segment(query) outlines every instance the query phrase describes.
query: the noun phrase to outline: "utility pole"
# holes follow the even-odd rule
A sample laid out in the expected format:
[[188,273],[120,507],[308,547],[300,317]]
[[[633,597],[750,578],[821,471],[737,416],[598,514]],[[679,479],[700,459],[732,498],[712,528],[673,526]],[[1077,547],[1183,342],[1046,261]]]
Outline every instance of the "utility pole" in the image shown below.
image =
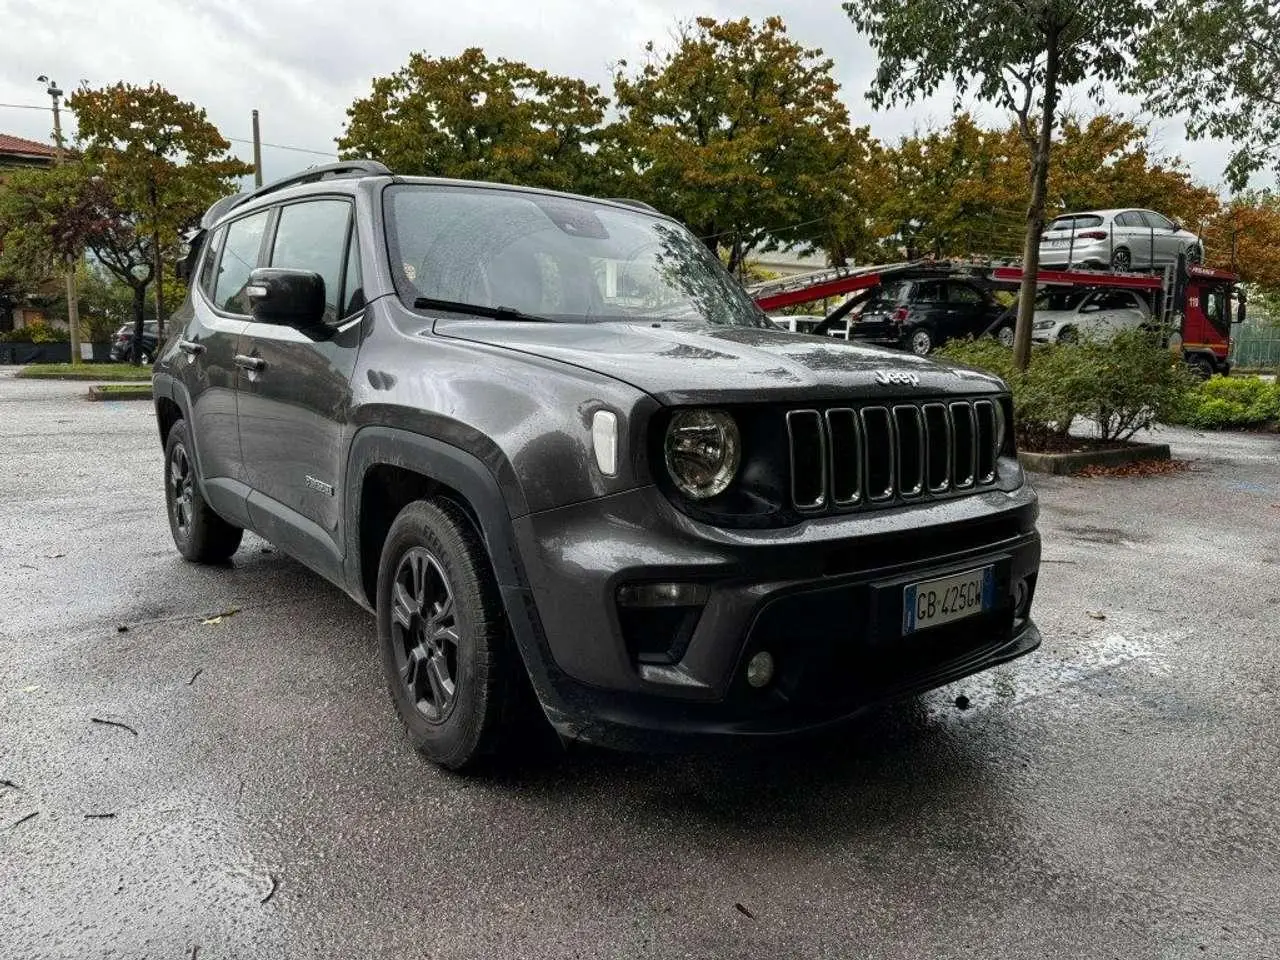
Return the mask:
[[[81,363],[78,297],[76,287],[75,268],[76,264],[74,258],[68,258],[67,271],[65,278],[70,344],[71,364]],[[64,93],[55,82],[42,74],[37,80],[48,85],[46,91],[51,98],[52,103],[55,143],[55,164],[61,166],[64,161],[64,151],[60,117],[60,99]]]
[[261,187],[263,182],[259,117],[259,111],[255,108],[252,113],[253,160],[255,187]]

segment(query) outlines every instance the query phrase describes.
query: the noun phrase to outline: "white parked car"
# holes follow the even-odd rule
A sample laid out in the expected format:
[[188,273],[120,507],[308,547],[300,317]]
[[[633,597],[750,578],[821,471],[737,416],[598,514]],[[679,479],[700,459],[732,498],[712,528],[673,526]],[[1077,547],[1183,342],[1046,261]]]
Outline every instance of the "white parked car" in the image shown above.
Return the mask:
[[825,315],[794,315],[772,314],[768,317],[774,324],[783,329],[795,333],[811,333],[825,319]]
[[1203,262],[1204,248],[1201,238],[1160,214],[1150,210],[1134,209],[1115,209],[1065,214],[1052,221],[1042,235],[1040,246],[1040,265],[1044,268],[1109,268],[1122,271],[1138,268],[1156,267],[1175,262],[1180,254],[1185,254],[1189,263]]
[[1143,298],[1131,290],[1088,290],[1051,288],[1041,293],[1037,301],[1031,338],[1036,342],[1070,342],[1080,339],[1108,340],[1120,330],[1140,327],[1151,321],[1151,310]]

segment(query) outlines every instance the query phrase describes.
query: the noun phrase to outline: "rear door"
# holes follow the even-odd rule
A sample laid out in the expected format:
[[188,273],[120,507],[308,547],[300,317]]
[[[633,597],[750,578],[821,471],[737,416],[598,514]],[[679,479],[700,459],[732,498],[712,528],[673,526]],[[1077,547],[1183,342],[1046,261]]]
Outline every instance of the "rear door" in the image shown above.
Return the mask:
[[944,336],[948,323],[948,305],[946,297],[946,282],[941,280],[926,280],[913,283],[910,294],[911,308],[908,322],[912,324],[926,323],[932,327],[936,334]]
[[258,265],[269,216],[265,211],[237,219],[218,228],[210,236],[189,302],[190,307],[177,338],[179,375],[189,399],[190,433],[205,491],[217,510],[229,519],[246,521],[244,474],[237,424],[237,390],[240,372],[235,360],[248,319],[244,290],[250,271]]
[[304,331],[289,326],[251,322],[246,329],[241,351],[245,372],[239,395],[239,429],[247,479],[252,491],[248,504],[255,528],[291,554],[327,575],[340,570],[340,483],[349,432],[350,382],[359,347],[364,304],[359,245],[352,232],[353,204],[348,197],[319,197],[280,206],[266,261],[270,266],[316,272],[324,281],[326,300],[324,323],[320,329]]

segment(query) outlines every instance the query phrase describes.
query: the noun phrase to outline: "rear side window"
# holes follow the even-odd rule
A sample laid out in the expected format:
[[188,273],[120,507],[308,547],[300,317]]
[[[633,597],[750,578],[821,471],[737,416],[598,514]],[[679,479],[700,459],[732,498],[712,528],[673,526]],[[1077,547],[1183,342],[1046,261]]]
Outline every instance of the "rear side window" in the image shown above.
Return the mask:
[[324,283],[325,293],[324,323],[332,323],[338,319],[342,272],[346,253],[347,228],[350,217],[351,204],[344,200],[325,199],[287,205],[281,209],[270,263],[274,267],[311,271],[320,275]]
[[228,224],[225,244],[219,262],[215,286],[214,301],[219,308],[236,314],[246,314],[250,312],[248,300],[244,295],[244,289],[251,271],[257,266],[261,245],[268,219],[268,211],[263,211]]
[[1146,228],[1147,224],[1141,214],[1135,211],[1128,211],[1117,215],[1114,220],[1118,226],[1129,227]]
[[209,236],[200,272],[198,282],[200,288],[210,300],[214,300],[214,282],[218,258],[225,238],[226,227],[220,227]]

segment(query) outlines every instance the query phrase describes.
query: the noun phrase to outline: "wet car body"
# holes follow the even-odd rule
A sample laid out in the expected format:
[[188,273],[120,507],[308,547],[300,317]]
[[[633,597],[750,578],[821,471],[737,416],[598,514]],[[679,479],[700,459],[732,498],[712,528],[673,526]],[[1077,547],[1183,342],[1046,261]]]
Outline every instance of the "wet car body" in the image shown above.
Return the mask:
[[[261,322],[235,298],[266,276],[254,273],[230,300],[219,294],[224,271],[207,252],[155,368],[157,411],[162,437],[180,419],[189,424],[198,483],[212,509],[229,524],[256,531],[372,609],[378,607],[378,556],[399,511],[422,497],[442,499],[463,512],[481,540],[515,648],[544,714],[562,736],[617,746],[661,750],[728,737],[790,734],[838,722],[887,697],[930,688],[1027,653],[1040,642],[1030,614],[1040,556],[1035,493],[1024,482],[1007,425],[1012,410],[1005,385],[989,375],[880,349],[778,331],[717,266],[699,274],[693,299],[705,305],[742,297],[734,324],[659,315],[551,323],[493,300],[488,317],[425,304],[428,276],[467,261],[410,255],[387,238],[397,190],[461,191],[487,202],[522,203],[555,221],[566,247],[637,216],[684,257],[702,257],[675,221],[619,204],[504,186],[397,177],[374,173],[284,187],[223,210],[209,225],[208,252],[233,245],[262,269],[276,269],[271,237],[293,206],[322,200],[348,209],[341,297],[323,331]],[[707,414],[734,428],[741,457],[728,488],[704,499],[684,495],[673,471],[669,440],[677,422]],[[916,630],[931,585],[970,609],[952,621]],[[598,269],[599,290],[626,299],[625,278]],[[515,284],[511,257],[496,261],[490,285]],[[546,285],[554,274],[544,266],[520,282]]]

